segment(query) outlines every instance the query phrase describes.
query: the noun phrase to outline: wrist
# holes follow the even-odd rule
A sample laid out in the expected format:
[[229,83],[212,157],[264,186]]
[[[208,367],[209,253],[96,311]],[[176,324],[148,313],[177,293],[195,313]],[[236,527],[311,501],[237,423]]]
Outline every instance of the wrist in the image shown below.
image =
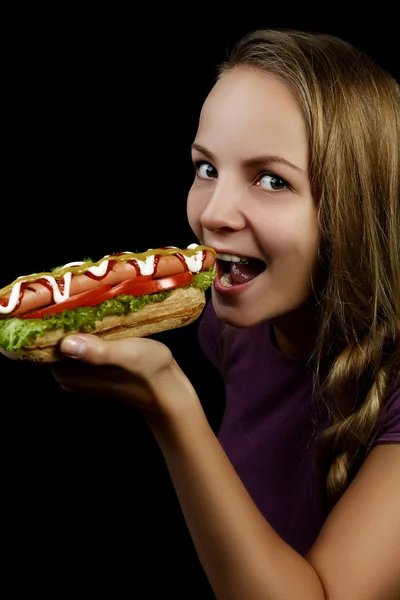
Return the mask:
[[152,382],[153,392],[158,401],[142,413],[143,418],[150,429],[156,437],[174,437],[179,429],[189,429],[207,420],[196,391],[190,381],[175,361],[170,366],[161,373],[158,373],[156,379]]

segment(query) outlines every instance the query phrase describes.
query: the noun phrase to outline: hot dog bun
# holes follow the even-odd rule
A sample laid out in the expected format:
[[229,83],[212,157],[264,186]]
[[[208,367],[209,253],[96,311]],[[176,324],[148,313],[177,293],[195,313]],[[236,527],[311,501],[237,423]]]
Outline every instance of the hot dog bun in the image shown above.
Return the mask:
[[[195,286],[174,289],[168,298],[160,302],[147,305],[137,312],[133,312],[123,315],[110,315],[96,323],[96,328],[92,333],[106,340],[115,340],[132,337],[144,337],[164,331],[188,325],[197,319],[205,307],[206,299],[205,292]],[[78,332],[64,329],[48,330],[43,336],[38,336],[31,344],[16,351],[8,351],[0,346],[0,352],[11,359],[28,361],[45,364],[59,361],[65,358],[59,349],[59,344],[63,336]]]

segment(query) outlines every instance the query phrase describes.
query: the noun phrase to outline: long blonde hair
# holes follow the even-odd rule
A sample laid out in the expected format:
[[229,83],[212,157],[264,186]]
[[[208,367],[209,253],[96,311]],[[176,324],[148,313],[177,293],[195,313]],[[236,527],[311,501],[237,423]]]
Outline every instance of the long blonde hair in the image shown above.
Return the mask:
[[315,386],[329,408],[332,425],[321,434],[319,442],[326,470],[328,498],[334,503],[345,490],[370,448],[385,406],[385,398],[399,370],[400,281],[400,88],[395,79],[363,52],[335,36],[287,30],[258,30],[248,34],[236,45],[226,62],[218,67],[217,77],[239,65],[250,65],[279,77],[296,96],[307,124],[310,144],[310,179],[314,197],[318,203],[320,234],[319,260],[323,284],[315,290],[319,315],[319,333],[313,358]]

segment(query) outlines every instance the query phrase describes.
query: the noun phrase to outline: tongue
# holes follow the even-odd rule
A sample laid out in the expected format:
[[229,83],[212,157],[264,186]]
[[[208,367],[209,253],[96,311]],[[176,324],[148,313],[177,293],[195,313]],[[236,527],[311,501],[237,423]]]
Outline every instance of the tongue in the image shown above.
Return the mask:
[[265,267],[260,261],[249,261],[245,263],[241,262],[232,262],[230,265],[230,271],[232,282],[235,284],[242,284],[247,282],[253,279],[263,271]]

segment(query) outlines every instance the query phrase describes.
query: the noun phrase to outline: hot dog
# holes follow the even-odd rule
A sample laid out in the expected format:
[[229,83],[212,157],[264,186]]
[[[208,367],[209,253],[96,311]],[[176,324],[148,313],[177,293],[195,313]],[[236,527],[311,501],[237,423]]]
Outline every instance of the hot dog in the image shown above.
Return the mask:
[[184,249],[169,247],[152,249],[139,253],[126,252],[108,255],[96,262],[89,260],[69,263],[51,271],[19,277],[0,291],[0,351],[9,358],[48,363],[63,359],[57,345],[65,334],[79,331],[92,332],[106,339],[120,339],[128,337],[143,337],[191,323],[199,316],[205,305],[205,292],[215,277],[215,250],[209,247],[193,244]]

